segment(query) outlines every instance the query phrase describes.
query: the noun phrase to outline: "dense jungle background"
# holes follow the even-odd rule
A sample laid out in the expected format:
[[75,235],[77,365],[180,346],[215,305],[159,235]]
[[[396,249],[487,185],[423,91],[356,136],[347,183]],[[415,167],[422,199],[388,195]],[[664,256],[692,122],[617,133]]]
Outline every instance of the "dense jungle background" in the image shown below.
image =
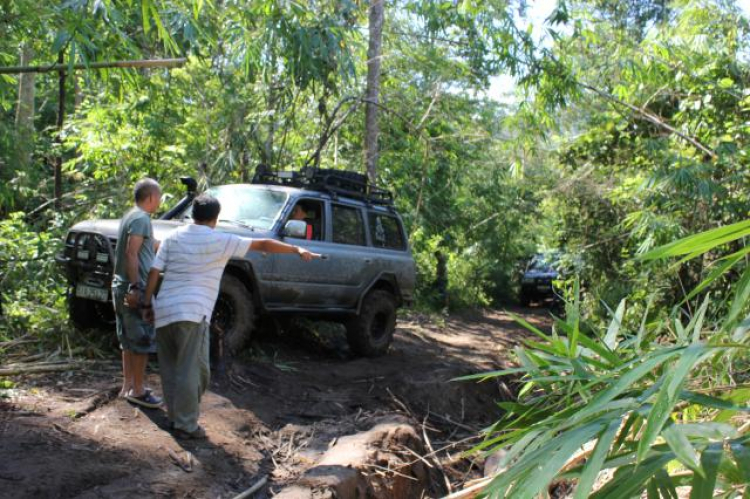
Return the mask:
[[[562,270],[559,288],[567,303],[545,328],[527,323],[530,336],[507,352],[509,367],[475,377],[513,380],[515,398],[506,401],[474,452],[504,450],[502,461],[488,476],[482,490],[495,497],[535,497],[558,479],[569,480],[575,497],[749,497],[750,449],[747,438],[750,271],[746,239],[750,234],[750,30],[747,5],[729,0],[558,0],[542,21],[532,15],[542,7],[532,0],[297,1],[181,0],[0,0],[0,362],[19,338],[35,338],[44,350],[69,350],[98,341],[67,323],[67,284],[54,260],[70,225],[90,217],[118,218],[131,203],[131,185],[145,175],[164,185],[166,209],[182,196],[180,176],[194,176],[202,187],[250,180],[258,163],[280,171],[315,166],[366,172],[381,186],[395,193],[419,270],[417,311],[436,315],[508,306],[517,300],[520,275],[528,257],[544,250],[558,253]],[[437,251],[447,256],[449,311],[435,288]],[[99,63],[177,59],[167,67],[95,67]],[[374,29],[380,8],[382,31]],[[9,390],[20,381],[0,381]]]

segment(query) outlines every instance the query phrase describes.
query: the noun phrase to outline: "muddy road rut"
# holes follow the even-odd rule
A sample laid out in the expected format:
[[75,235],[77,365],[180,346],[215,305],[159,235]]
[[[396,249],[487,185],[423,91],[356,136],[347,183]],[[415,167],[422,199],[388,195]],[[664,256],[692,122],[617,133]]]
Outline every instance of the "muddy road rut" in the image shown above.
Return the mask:
[[[507,367],[512,348],[527,334],[505,312],[487,310],[434,319],[410,314],[400,320],[390,353],[378,359],[350,359],[341,335],[315,332],[315,328],[301,327],[255,342],[250,353],[233,361],[223,376],[215,376],[202,404],[201,422],[209,437],[203,441],[178,441],[170,434],[163,411],[137,408],[116,397],[120,381],[119,364],[114,353],[111,360],[90,361],[84,369],[17,377],[15,389],[5,391],[0,401],[0,498],[79,498],[118,497],[233,498],[255,486],[248,497],[320,498],[347,497],[440,497],[482,474],[481,458],[461,455],[476,442],[479,431],[500,416],[496,401],[513,397],[512,388],[496,381],[482,383],[450,382],[457,376]],[[512,310],[538,326],[547,328],[549,314],[543,309]],[[151,365],[148,383],[159,392],[158,364]]]

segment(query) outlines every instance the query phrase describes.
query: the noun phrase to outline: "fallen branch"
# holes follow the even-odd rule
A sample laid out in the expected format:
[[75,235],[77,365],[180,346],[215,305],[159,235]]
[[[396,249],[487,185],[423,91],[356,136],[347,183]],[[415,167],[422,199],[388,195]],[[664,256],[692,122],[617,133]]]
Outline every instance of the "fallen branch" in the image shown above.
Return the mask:
[[[73,64],[71,69],[76,70],[102,69],[113,68],[169,68],[183,66],[186,62],[187,58],[176,58],[174,59],[138,60],[93,62],[86,64]],[[42,73],[60,71],[66,72],[70,69],[68,64],[58,64],[43,66],[20,66],[0,67],[0,74]]]
[[114,388],[110,388],[88,396],[87,398],[93,397],[85,407],[75,413],[74,418],[78,419],[87,415],[97,410],[103,406],[116,399],[119,390],[118,386]]
[[[385,473],[389,473],[414,481],[418,481],[418,479],[412,476],[407,475],[389,467],[386,467],[375,464],[365,464],[364,466],[368,468],[373,468],[373,469],[381,471]],[[400,466],[404,468],[404,465]]]
[[422,458],[425,459],[429,456],[432,456],[435,463],[439,471],[443,478],[448,493],[452,493],[452,489],[450,481],[444,469],[437,456],[437,452],[435,451],[427,434],[426,429],[426,425],[430,414],[428,409],[428,413],[425,417],[422,423],[421,427],[423,439],[424,443],[427,448],[429,453]]
[[473,428],[467,425],[453,420],[448,416],[443,416],[437,413],[431,413],[431,415],[447,423],[471,432],[474,433],[478,433],[482,430],[479,428]]
[[44,352],[45,353],[41,353],[24,357],[17,360],[13,359],[16,361],[12,363],[14,364],[19,364],[26,363],[43,359],[47,357],[48,353]]
[[17,339],[4,342],[0,342],[0,349],[7,349],[18,345],[36,342],[40,340],[32,338],[28,338],[25,336]]
[[[402,444],[400,446],[409,453],[416,457],[419,461],[423,462],[428,468],[434,468],[434,466],[430,463],[422,456],[418,454],[418,453],[407,446]],[[405,463],[408,464],[412,464],[413,462],[411,463]]]
[[267,475],[265,475],[248,489],[236,496],[232,499],[246,499],[259,490],[266,484],[267,480]]
[[413,414],[406,404],[397,398],[390,389],[391,388],[386,387],[386,390],[389,394],[395,403],[402,409],[403,409],[406,414],[414,418]]
[[0,369],[0,377],[7,376],[11,376],[29,374],[33,374],[49,372],[55,372],[79,369],[83,368],[84,366],[80,364],[73,364],[69,363],[67,364],[58,364],[35,366],[23,366]]
[[609,93],[584,82],[578,82],[578,84],[582,87],[595,93],[601,97],[611,102],[627,109],[641,116],[648,121],[689,143],[706,154],[714,160],[718,158],[718,154],[701,143],[695,138],[684,134],[667,123],[664,119],[642,107],[639,107],[624,101]]

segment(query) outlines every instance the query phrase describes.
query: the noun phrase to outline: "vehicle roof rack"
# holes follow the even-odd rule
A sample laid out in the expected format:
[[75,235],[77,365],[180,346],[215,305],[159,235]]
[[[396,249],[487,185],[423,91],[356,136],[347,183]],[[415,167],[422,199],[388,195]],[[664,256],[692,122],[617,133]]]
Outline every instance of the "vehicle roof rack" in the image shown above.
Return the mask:
[[371,204],[392,206],[394,202],[392,193],[388,191],[369,184],[368,177],[364,174],[350,171],[305,167],[298,171],[274,171],[262,164],[257,166],[251,183],[256,184],[287,186],[328,193],[334,196],[343,196],[364,201]]

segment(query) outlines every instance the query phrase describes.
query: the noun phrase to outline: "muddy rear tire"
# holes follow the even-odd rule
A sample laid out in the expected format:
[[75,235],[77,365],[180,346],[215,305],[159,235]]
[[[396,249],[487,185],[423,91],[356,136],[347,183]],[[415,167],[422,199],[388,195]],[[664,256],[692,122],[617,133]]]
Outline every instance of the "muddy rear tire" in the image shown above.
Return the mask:
[[255,328],[256,314],[251,292],[240,279],[230,274],[225,274],[222,278],[219,293],[211,321],[211,341],[212,357],[219,354],[219,338],[223,337],[223,354],[235,355],[244,349],[247,345]]
[[365,297],[359,314],[346,323],[347,337],[349,347],[355,355],[369,357],[377,357],[385,354],[390,346],[395,328],[396,318],[396,300],[392,294],[383,290],[375,290],[368,293]]

